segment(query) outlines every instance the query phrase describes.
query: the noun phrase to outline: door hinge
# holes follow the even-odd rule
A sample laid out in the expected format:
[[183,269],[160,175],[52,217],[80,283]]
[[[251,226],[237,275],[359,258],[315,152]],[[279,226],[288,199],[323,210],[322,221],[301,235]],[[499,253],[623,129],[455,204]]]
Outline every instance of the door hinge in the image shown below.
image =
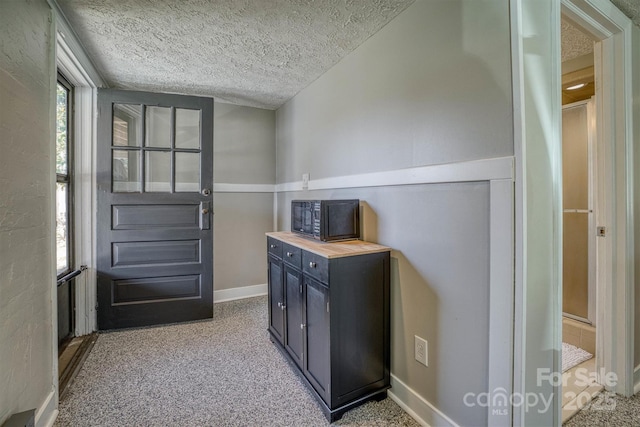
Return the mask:
[[606,227],[602,226],[598,226],[600,227],[597,227],[597,236],[600,237],[605,237],[606,235]]
[[303,292],[303,287],[301,283],[299,286],[299,293],[302,294]]
[[327,302],[326,307],[327,313],[331,312],[330,311],[330,307],[329,302]]

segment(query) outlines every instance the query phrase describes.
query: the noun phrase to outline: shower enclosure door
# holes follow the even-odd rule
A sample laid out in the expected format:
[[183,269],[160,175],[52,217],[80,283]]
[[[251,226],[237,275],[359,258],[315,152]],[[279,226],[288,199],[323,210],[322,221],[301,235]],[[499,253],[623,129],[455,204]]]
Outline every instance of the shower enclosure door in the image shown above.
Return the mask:
[[595,234],[593,184],[593,149],[594,133],[591,129],[593,122],[593,100],[574,103],[563,107],[562,137],[563,161],[563,311],[566,316],[590,323],[595,323]]

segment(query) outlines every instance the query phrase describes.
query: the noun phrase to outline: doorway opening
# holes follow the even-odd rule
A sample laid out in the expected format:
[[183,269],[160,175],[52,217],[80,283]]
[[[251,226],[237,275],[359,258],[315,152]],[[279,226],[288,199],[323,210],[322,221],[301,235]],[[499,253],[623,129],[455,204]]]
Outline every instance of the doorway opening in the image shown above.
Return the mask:
[[566,421],[589,403],[604,388],[596,380],[596,317],[597,219],[597,155],[596,84],[595,71],[594,40],[563,15],[561,20],[562,106],[562,175],[563,179],[562,196],[563,203],[562,226],[563,233],[562,274],[562,422]]
[[[634,191],[633,142],[631,66],[631,21],[614,7],[604,12],[591,1],[562,0],[562,17],[593,41],[595,98],[592,102],[595,142],[592,148],[593,156],[589,165],[592,170],[591,190],[593,213],[587,241],[591,241],[592,280],[591,293],[587,293],[586,313],[574,318],[581,325],[588,323],[595,325],[595,380],[603,385],[607,395],[612,392],[630,396],[634,389],[633,351],[633,320],[634,252],[632,195]],[[556,323],[555,327],[560,328],[566,321]],[[608,380],[613,373],[616,380]],[[587,100],[587,117],[590,102]],[[562,418],[566,419],[563,407]],[[561,402],[556,401],[559,409]],[[567,222],[563,218],[563,227]]]

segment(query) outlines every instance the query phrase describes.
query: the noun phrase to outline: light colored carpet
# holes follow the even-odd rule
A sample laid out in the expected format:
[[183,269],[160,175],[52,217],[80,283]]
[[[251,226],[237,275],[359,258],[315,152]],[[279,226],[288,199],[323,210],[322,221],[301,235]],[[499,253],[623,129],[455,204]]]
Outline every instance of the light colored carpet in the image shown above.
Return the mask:
[[623,397],[610,392],[603,391],[583,409],[565,423],[563,427],[636,427],[640,426],[640,393],[629,398]]
[[[259,297],[214,305],[214,321],[209,321],[121,331],[101,334],[77,377],[60,405],[56,426],[323,426],[328,424],[315,400],[270,340],[267,331],[267,297]],[[416,422],[388,397],[380,402],[372,402],[348,412],[334,425],[355,426],[418,426]]]
[[587,360],[591,359],[593,355],[586,351],[580,348],[570,344],[562,342],[562,371],[563,373],[575,366]]

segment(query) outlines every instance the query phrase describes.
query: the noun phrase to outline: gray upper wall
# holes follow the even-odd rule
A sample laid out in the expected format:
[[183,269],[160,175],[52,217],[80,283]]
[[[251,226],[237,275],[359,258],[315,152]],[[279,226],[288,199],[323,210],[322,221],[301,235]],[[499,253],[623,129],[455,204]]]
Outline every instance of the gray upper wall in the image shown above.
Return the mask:
[[512,106],[509,9],[507,0],[464,0],[460,1],[418,0],[389,24],[277,111],[277,183],[299,181],[303,173],[309,172],[312,179],[410,167],[513,155]]
[[[273,230],[273,193],[224,193],[214,192],[214,290],[217,291],[266,283],[266,272],[265,233]],[[275,184],[275,111],[215,102],[214,107],[214,184]]]
[[275,184],[275,111],[216,102],[214,106],[214,183],[255,184]]
[[[53,102],[55,94],[52,84],[55,78],[54,40],[51,10],[46,2],[0,1],[0,117],[0,143],[3,150],[0,163],[0,402],[0,426],[12,413],[34,408],[41,408],[48,396],[54,398],[54,342],[55,328],[52,324],[55,278],[54,253],[53,192],[55,177],[53,166]],[[39,426],[49,420],[35,420]]]

